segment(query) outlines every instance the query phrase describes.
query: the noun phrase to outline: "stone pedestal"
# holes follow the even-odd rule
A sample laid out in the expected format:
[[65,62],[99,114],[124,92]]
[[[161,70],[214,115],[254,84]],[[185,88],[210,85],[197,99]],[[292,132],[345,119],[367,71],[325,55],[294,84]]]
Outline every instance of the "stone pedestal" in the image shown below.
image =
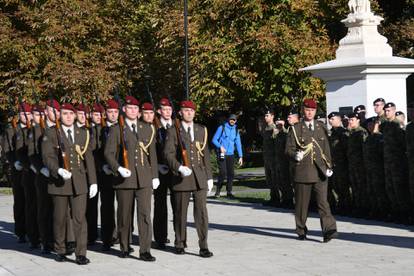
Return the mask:
[[383,19],[375,15],[369,10],[364,10],[357,7],[356,11],[350,14],[346,19],[342,21],[348,28],[348,34],[340,41],[339,46],[336,52],[336,59],[331,61],[307,67],[300,70],[310,72],[314,76],[322,79],[326,82],[327,114],[333,111],[348,110],[354,107],[361,104],[365,105],[367,109],[367,117],[375,116],[372,105],[375,99],[380,97],[384,98],[387,102],[394,102],[399,110],[406,113],[407,107],[406,90],[406,79],[410,74],[414,73],[414,60],[392,56],[392,49],[388,44],[386,38],[378,33],[377,27]]

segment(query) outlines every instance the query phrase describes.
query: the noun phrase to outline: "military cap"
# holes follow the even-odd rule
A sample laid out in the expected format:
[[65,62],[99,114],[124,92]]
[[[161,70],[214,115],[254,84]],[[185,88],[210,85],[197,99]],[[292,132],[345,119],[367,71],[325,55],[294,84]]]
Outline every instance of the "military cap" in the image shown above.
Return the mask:
[[265,115],[269,114],[274,115],[274,110],[270,108],[266,108],[264,112],[264,116]]
[[109,99],[106,103],[106,108],[109,109],[118,109],[119,107],[118,102],[113,99]]
[[146,111],[150,110],[153,110],[153,105],[150,103],[147,102],[143,103],[142,108],[142,110],[145,110],[143,111],[148,110]]
[[134,97],[129,95],[127,96],[126,96],[125,100],[125,104],[128,105],[134,105],[139,106],[139,101]]
[[397,111],[395,114],[396,116],[405,115],[402,111]]
[[19,105],[19,112],[32,112],[32,106],[30,104],[26,103],[22,103],[20,104]]
[[299,114],[298,109],[297,107],[292,107],[288,114],[288,116],[291,115],[298,115]]
[[64,103],[62,104],[60,109],[63,110],[69,110],[75,112],[76,112],[76,110],[72,104],[70,103]]
[[328,119],[331,119],[333,117],[342,117],[340,113],[338,112],[332,112],[328,115]]
[[44,112],[44,108],[42,106],[38,105],[34,105],[32,108],[32,112],[40,112],[40,113]]
[[59,111],[60,109],[60,105],[58,101],[54,99],[52,100],[48,100],[46,101],[46,105],[56,109]]
[[354,118],[360,119],[360,117],[359,113],[354,112],[347,115],[348,120],[349,119]]
[[87,107],[85,105],[81,103],[82,104],[78,104],[76,107],[76,110],[79,111],[87,112]]
[[97,112],[102,113],[104,112],[104,108],[101,104],[95,103],[92,108],[92,112]]
[[196,110],[196,106],[195,103],[189,100],[184,100],[186,101],[181,101],[180,106],[182,108],[190,108],[194,110]]
[[375,105],[377,102],[381,102],[385,104],[385,100],[382,98],[376,98],[378,99],[374,100],[373,104]]
[[169,100],[170,99],[164,98],[162,98],[159,103],[160,106],[171,106],[171,104]]
[[364,105],[359,105],[354,108],[354,112],[358,113],[361,112],[366,111],[366,109]]
[[303,106],[307,108],[311,108],[315,109],[317,108],[317,104],[315,100],[311,99],[305,99],[303,103]]
[[396,106],[393,102],[388,102],[390,103],[386,103],[384,106],[384,109],[393,107],[397,107]]

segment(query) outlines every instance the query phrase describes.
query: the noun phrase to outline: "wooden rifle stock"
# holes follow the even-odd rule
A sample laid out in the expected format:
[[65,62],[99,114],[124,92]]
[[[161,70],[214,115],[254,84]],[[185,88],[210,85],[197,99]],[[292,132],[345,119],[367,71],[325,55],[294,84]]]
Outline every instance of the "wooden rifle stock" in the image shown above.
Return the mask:
[[180,131],[180,120],[176,118],[173,120],[175,121],[174,123],[176,131],[177,138],[181,153],[182,161],[184,166],[189,167],[190,165],[188,157],[188,154],[186,149],[181,138]]
[[124,118],[122,114],[121,115],[120,113],[119,118],[120,137],[122,148],[122,154],[123,164],[126,169],[129,169],[128,155],[125,142],[124,135],[124,129],[125,123]]
[[58,144],[61,154],[64,170],[70,170],[69,161],[68,157],[66,153],[65,148],[63,144],[61,130],[61,126],[59,121],[56,116],[56,112],[55,115],[55,126]]

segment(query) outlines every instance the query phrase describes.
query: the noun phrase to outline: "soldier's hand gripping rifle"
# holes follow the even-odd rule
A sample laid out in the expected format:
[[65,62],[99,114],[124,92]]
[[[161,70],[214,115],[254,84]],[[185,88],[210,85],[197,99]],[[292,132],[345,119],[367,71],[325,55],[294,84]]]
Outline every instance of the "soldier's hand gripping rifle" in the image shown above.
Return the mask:
[[185,144],[183,143],[180,130],[181,128],[180,124],[181,124],[179,119],[178,118],[177,113],[175,110],[174,105],[172,101],[170,94],[168,97],[172,107],[172,111],[175,129],[176,131],[176,135],[178,143],[179,148],[181,153],[182,161],[184,166],[189,167],[190,165],[188,157],[187,149],[185,148]]
[[58,146],[60,150],[60,154],[62,159],[63,167],[64,169],[69,171],[70,168],[69,163],[68,155],[67,155],[65,146],[63,140],[62,136],[61,127],[59,120],[58,120],[56,111],[57,107],[50,92],[49,91],[49,96],[53,111],[55,119],[55,127],[58,145]]
[[160,128],[161,124],[160,120],[156,112],[156,107],[153,98],[152,93],[149,88],[149,86],[147,80],[149,77],[146,76],[145,86],[146,86],[147,93],[150,99],[150,101],[153,107],[154,111],[154,118],[153,122],[154,126],[157,130]]
[[125,141],[124,132],[125,123],[122,109],[122,105],[121,100],[119,94],[119,89],[117,85],[115,89],[116,94],[115,95],[115,99],[118,103],[119,112],[118,121],[120,131],[121,151],[123,163],[123,166],[127,169],[129,169],[128,154]]

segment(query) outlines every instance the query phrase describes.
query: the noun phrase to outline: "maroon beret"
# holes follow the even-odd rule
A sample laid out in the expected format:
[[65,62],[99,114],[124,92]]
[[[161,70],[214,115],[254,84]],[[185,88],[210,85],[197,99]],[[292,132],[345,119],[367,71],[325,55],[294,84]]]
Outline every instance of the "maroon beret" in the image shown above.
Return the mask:
[[196,110],[196,106],[195,103],[189,100],[184,100],[186,101],[182,101],[180,104],[180,107],[183,108],[190,108],[194,110]]
[[109,109],[118,109],[119,107],[118,102],[113,99],[109,99],[106,104],[106,108]]
[[171,104],[169,100],[170,99],[164,98],[162,98],[159,103],[160,106],[171,106]]
[[84,104],[80,103],[82,104],[78,104],[76,107],[77,112],[78,111],[82,111],[86,113],[87,112],[87,108]]
[[62,110],[66,109],[64,110],[69,110],[75,112],[76,112],[76,110],[72,104],[70,103],[64,103],[62,104],[60,109]]
[[127,95],[129,96],[126,96],[125,100],[125,104],[128,105],[135,105],[139,106],[139,102],[135,97],[131,96]]
[[38,105],[34,105],[32,108],[32,112],[38,112],[42,113],[44,112],[44,108],[42,106]]
[[305,99],[303,103],[303,106],[307,108],[311,108],[315,109],[317,108],[317,104],[315,100],[311,99]]
[[60,109],[60,105],[58,101],[54,99],[52,100],[50,100],[46,101],[46,105],[56,109],[59,111]]
[[32,112],[32,106],[30,104],[26,103],[22,103],[20,104],[19,105],[19,112]]
[[100,104],[96,103],[93,105],[92,112],[96,112],[103,113],[104,111],[104,107]]
[[153,110],[153,105],[151,103],[145,102],[144,104],[143,102],[142,109],[143,110]]

